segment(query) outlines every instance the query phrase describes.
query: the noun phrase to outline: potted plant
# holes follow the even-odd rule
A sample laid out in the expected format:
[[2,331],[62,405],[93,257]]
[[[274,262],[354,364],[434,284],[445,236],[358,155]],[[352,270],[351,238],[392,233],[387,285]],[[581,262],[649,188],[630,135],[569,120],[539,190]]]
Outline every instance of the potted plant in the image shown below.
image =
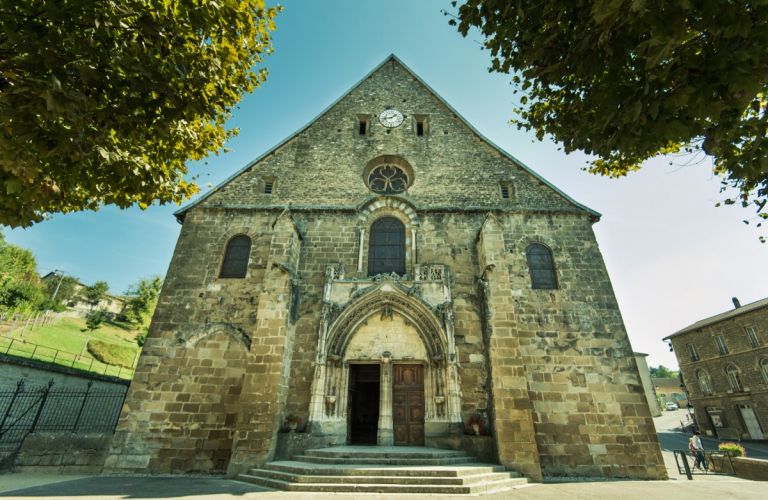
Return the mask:
[[479,416],[475,414],[471,414],[467,423],[467,425],[471,430],[470,434],[480,435],[482,430],[484,426],[484,420]]
[[285,419],[288,428],[291,433],[295,432],[298,425],[302,423],[302,419],[298,415],[292,414],[288,414]]
[[717,446],[719,451],[723,451],[732,452],[729,454],[733,457],[746,457],[746,451],[744,447],[737,443],[733,442],[727,442],[725,443],[721,443]]

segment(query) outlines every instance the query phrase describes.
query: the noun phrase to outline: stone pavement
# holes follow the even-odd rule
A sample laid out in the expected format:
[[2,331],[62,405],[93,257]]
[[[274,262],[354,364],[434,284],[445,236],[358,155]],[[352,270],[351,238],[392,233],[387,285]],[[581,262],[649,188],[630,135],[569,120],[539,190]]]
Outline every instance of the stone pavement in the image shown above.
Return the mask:
[[[342,497],[346,500],[378,498],[416,497],[402,494],[393,495],[342,493],[293,493],[269,490],[250,484],[216,477],[98,476],[91,477],[35,474],[2,474],[0,478],[0,498],[37,499],[114,500],[173,499],[250,500],[280,500]],[[594,500],[598,498],[628,500],[648,500],[652,498],[694,498],[698,500],[751,500],[765,497],[766,482],[749,481],[730,476],[706,475],[695,475],[692,481],[677,473],[672,450],[686,447],[688,437],[675,428],[677,416],[666,413],[655,420],[670,481],[567,482],[551,484],[531,484],[485,495],[423,495],[438,500],[442,498],[483,497],[495,500]],[[768,446],[748,444],[748,453],[756,457],[768,450]],[[715,449],[716,440],[705,440],[705,448]]]

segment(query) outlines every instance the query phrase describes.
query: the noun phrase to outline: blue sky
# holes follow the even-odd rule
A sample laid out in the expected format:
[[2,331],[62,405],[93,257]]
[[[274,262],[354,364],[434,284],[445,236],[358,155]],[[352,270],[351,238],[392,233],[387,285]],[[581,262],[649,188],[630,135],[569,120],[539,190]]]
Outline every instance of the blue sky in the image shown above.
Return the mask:
[[[723,197],[708,160],[692,166],[669,165],[669,159],[658,159],[625,179],[601,178],[582,172],[586,157],[579,154],[565,155],[550,141],[541,142],[509,125],[515,103],[509,76],[488,73],[489,54],[481,49],[478,33],[463,39],[440,12],[451,5],[449,1],[311,1],[289,0],[282,3],[286,9],[276,20],[275,53],[265,61],[270,73],[268,82],[243,100],[229,125],[241,128],[240,136],[227,145],[233,152],[212,157],[209,162],[190,165],[192,174],[201,174],[201,186],[218,183],[316,117],[323,110],[393,52],[486,137],[530,167],[574,199],[604,215],[594,227],[634,349],[649,354],[649,365],[678,366],[661,338],[696,321],[732,308],[731,297],[737,296],[743,305],[768,296],[766,281],[768,246],[758,243],[759,230],[741,223],[754,214],[739,207],[714,207]],[[120,294],[139,278],[155,274],[165,275],[180,228],[172,215],[177,206],[156,206],[144,211],[133,209],[122,211],[109,207],[99,211],[60,215],[26,230],[3,230],[8,241],[30,249],[36,254],[41,275],[58,268],[88,284],[100,280],[108,281],[111,293]]]

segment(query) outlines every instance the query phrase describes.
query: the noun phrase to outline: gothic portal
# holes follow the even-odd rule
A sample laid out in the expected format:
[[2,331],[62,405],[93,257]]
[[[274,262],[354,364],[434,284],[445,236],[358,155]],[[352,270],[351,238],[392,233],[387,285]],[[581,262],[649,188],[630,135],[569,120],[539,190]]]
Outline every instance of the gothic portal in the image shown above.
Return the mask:
[[[104,472],[177,473],[237,473],[314,448],[350,444],[434,447],[465,450],[539,481],[545,476],[666,478],[656,434],[618,306],[592,228],[601,215],[575,201],[481,135],[398,58],[391,56],[298,132],[263,154],[209,193],[175,214],[182,226],[163,289],[110,452]],[[288,416],[301,418],[293,433],[286,424]],[[477,432],[468,422],[473,416],[484,424]]]

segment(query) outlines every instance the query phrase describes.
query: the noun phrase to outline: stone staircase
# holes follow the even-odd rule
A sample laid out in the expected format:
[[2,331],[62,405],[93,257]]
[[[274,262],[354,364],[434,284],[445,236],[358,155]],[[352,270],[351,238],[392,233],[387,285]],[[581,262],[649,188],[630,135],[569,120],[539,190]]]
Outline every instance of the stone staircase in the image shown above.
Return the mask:
[[461,451],[416,447],[341,446],[332,448],[307,450],[304,455],[297,456],[291,461],[279,461],[268,463],[261,469],[253,469],[238,476],[239,480],[279,490],[310,492],[429,493],[450,494],[465,494],[491,492],[527,484],[528,480],[513,472],[508,472],[500,465],[476,463],[476,459]]

